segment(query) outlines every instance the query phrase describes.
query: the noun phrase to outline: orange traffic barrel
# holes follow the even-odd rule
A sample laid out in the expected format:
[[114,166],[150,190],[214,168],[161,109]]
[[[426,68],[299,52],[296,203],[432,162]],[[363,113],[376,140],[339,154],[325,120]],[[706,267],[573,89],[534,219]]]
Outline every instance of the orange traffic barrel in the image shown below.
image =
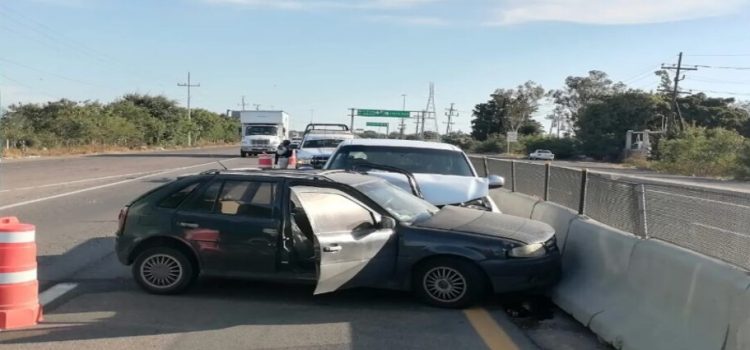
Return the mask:
[[296,169],[297,163],[297,161],[296,150],[292,150],[292,153],[290,158],[289,156],[288,164],[288,168],[295,169]]
[[273,154],[269,154],[263,153],[258,155],[258,168],[265,169],[269,169],[273,168],[274,156]]
[[12,329],[36,325],[42,319],[42,311],[38,298],[38,290],[35,233],[35,225],[20,223],[16,217],[2,217],[0,221],[0,329]]

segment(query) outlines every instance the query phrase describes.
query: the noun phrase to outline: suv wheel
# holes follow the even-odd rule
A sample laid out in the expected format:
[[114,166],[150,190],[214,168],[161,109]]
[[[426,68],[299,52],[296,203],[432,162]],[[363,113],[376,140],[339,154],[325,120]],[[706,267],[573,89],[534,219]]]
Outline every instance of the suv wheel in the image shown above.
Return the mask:
[[240,154],[242,158],[246,158],[248,155],[248,153],[243,151],[241,151],[241,154]]
[[434,306],[450,308],[463,308],[471,305],[480,300],[484,295],[486,290],[484,277],[482,273],[476,266],[469,262],[457,259],[447,258],[441,258],[426,262],[417,268],[414,275],[413,288],[419,297],[427,303]]
[[188,288],[195,278],[194,267],[188,258],[181,251],[171,248],[165,247],[149,248],[137,256],[132,268],[133,275],[137,283],[145,290],[150,293],[157,294],[176,294],[181,292]]

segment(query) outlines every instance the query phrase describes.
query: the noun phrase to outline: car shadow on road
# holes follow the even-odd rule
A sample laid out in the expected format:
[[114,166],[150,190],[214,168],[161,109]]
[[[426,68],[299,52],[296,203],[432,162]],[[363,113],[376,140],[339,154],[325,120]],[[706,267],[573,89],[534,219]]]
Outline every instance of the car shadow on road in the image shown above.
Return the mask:
[[147,294],[136,287],[133,281],[129,280],[95,282],[82,286],[85,290],[47,315],[45,323],[33,329],[0,333],[0,343],[7,344],[45,343],[99,339],[108,343],[123,338],[151,339],[163,336],[173,337],[192,348],[227,348],[217,341],[229,339],[243,343],[237,348],[303,348],[314,347],[362,349],[403,348],[482,348],[482,343],[459,310],[437,309],[420,304],[407,293],[368,289],[354,289],[316,296],[312,296],[312,286],[216,279],[203,279],[185,295],[161,296]]

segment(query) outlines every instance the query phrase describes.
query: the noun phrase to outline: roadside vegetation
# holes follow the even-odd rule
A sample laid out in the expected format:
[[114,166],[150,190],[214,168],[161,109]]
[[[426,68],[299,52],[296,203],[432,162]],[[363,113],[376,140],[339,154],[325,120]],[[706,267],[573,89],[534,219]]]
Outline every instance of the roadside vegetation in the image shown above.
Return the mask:
[[232,143],[238,140],[239,121],[204,109],[192,109],[190,122],[186,119],[187,109],[178,106],[176,101],[160,96],[129,94],[108,104],[91,101],[76,102],[64,99],[43,104],[28,103],[9,106],[0,122],[2,146],[7,156],[22,155],[54,155],[155,148],[174,148],[187,146],[189,131],[192,135],[192,145],[202,145]]

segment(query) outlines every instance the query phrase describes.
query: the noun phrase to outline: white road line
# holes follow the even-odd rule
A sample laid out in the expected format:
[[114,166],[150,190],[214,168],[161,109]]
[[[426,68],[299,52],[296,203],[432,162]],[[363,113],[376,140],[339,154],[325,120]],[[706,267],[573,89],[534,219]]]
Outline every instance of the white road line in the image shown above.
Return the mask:
[[[205,163],[195,165],[177,168],[174,168],[134,178],[87,188],[55,195],[35,199],[16,203],[4,206],[0,206],[0,210],[4,210],[32,204],[44,201],[68,196],[118,185],[138,181],[147,178],[182,170],[204,166],[216,163],[216,161]],[[223,159],[220,161],[229,161],[237,158],[229,158],[227,159]]]
[[42,306],[46,306],[53,301],[69,292],[74,289],[79,285],[75,283],[59,283],[46,290],[39,295],[39,301]]
[[0,190],[0,193],[15,191],[27,190],[45,188],[49,187],[62,186],[80,183],[97,181],[123,177],[136,176],[152,173],[158,172],[160,170],[155,170],[151,171],[147,171],[134,173],[115,175],[94,178],[90,178],[65,182],[25,187]]

